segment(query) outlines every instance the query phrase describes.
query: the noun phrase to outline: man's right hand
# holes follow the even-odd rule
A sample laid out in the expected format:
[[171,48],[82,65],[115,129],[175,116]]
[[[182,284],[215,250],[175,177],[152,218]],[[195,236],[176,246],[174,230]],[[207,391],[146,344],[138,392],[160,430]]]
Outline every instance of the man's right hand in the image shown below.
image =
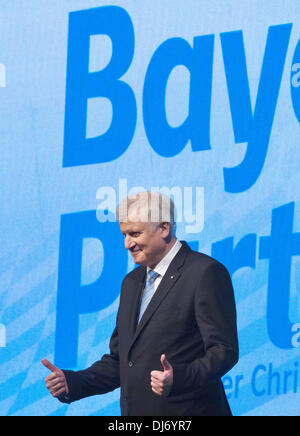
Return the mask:
[[55,366],[46,359],[42,359],[41,362],[45,367],[51,371],[51,374],[45,378],[46,386],[49,391],[53,397],[57,398],[59,396],[63,394],[67,394],[70,392],[69,391],[65,376],[62,370],[61,370]]

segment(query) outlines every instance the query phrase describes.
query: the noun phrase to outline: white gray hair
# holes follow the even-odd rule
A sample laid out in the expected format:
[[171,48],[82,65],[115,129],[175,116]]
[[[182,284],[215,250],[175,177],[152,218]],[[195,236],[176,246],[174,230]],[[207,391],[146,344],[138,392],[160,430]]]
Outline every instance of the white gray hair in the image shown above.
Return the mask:
[[152,223],[155,227],[164,222],[170,223],[170,230],[172,234],[174,234],[176,223],[176,213],[174,203],[168,196],[159,192],[143,191],[128,197],[121,201],[117,208],[116,214],[119,222],[127,222],[129,220],[133,222],[145,222]]

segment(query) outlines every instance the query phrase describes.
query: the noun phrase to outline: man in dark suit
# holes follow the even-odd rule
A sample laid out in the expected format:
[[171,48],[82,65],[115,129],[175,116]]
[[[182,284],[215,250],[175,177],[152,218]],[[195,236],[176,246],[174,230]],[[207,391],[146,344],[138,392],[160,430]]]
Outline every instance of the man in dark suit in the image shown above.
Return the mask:
[[[128,274],[123,280],[116,326],[110,341],[110,354],[106,354],[89,368],[81,371],[60,370],[43,358],[42,363],[53,372],[46,378],[47,387],[52,395],[67,403],[89,396],[106,393],[121,386],[121,413],[126,416],[212,416],[230,416],[231,412],[226,397],[221,379],[238,361],[238,345],[234,294],[229,274],[224,266],[209,256],[192,251],[184,241],[180,242],[175,238],[174,208],[173,203],[160,201],[158,209],[154,210],[154,198],[162,199],[161,194],[145,193],[128,199],[119,207],[118,215],[121,231],[125,238],[125,248],[131,252],[134,262],[140,266]],[[169,204],[169,219],[152,222],[152,216],[166,217],[166,204]],[[152,206],[147,209],[148,199]]]

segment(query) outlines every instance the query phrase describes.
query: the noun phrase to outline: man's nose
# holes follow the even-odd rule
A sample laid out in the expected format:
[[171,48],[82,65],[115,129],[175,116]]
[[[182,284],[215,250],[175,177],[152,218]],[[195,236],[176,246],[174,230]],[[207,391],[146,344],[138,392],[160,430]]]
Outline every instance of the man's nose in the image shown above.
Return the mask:
[[126,235],[125,240],[125,249],[129,250],[129,249],[133,248],[135,244],[131,237],[128,235]]

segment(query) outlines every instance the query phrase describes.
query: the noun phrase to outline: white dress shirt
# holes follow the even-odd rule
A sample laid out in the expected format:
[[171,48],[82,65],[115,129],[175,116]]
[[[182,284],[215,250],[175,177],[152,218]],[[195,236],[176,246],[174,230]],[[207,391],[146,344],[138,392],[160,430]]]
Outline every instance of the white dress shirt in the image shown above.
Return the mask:
[[[161,260],[153,270],[154,271],[160,275],[157,278],[154,283],[155,290],[154,293],[156,291],[160,283],[170,264],[180,249],[182,245],[180,241],[176,240],[175,244],[162,260]],[[151,268],[147,267],[147,274]]]

